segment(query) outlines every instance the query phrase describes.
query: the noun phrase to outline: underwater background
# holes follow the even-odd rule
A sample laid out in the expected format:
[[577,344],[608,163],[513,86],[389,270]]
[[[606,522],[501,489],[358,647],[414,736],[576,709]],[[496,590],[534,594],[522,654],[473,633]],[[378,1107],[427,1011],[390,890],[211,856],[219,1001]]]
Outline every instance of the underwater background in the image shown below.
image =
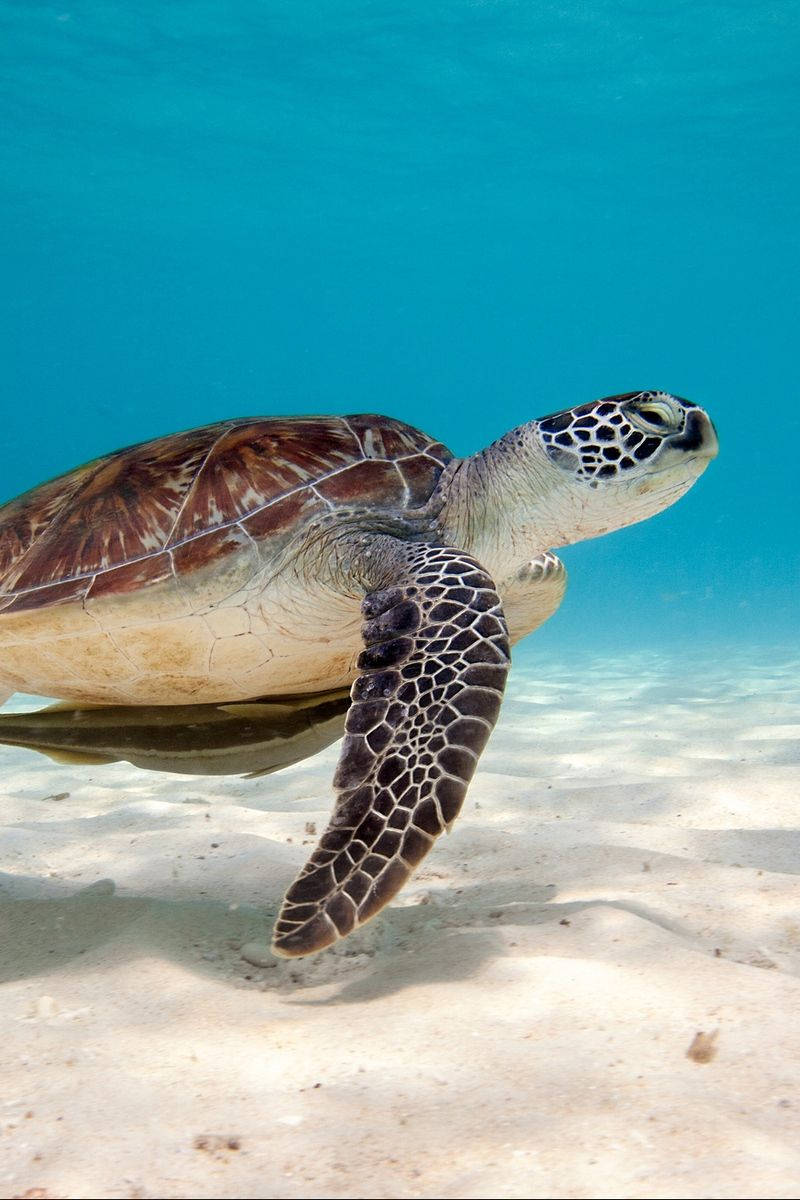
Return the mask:
[[104,451],[167,432],[236,415],[376,411],[406,419],[466,455],[529,418],[612,393],[655,387],[688,397],[709,409],[720,435],[721,456],[679,505],[638,527],[563,551],[572,581],[561,612],[530,642],[531,653],[697,650],[725,645],[779,647],[794,640],[800,607],[797,515],[798,39],[797,8],[790,2],[463,0],[280,0],[15,3],[0,1],[0,184],[3,500]]

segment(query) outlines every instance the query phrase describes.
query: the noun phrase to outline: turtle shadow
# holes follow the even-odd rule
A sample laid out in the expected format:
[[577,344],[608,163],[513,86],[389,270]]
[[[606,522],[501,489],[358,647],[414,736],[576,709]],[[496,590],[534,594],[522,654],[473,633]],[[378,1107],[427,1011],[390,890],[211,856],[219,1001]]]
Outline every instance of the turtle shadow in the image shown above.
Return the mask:
[[[428,962],[430,941],[459,934],[460,914],[457,907],[411,905],[388,909],[375,921],[323,953],[302,959],[270,958],[268,943],[277,908],[230,904],[213,899],[167,899],[144,895],[117,895],[112,880],[101,880],[76,892],[65,885],[25,877],[0,875],[0,984],[62,972],[101,971],[123,961],[158,958],[196,974],[235,986],[252,986],[264,991],[286,991],[296,996],[312,990],[338,988],[346,998],[348,986],[369,974],[380,992],[389,993],[437,977],[436,960]],[[470,975],[489,954],[498,952],[497,938],[490,929],[486,939],[465,938],[454,977]],[[249,944],[259,948],[258,966],[243,958],[241,950]]]
[[[274,899],[263,906],[235,905],[215,897],[166,899],[145,894],[118,896],[108,879],[76,892],[61,882],[0,874],[0,982],[33,977],[57,970],[78,970],[90,961],[97,970],[122,955],[160,957],[194,973],[231,984],[282,992],[291,1003],[310,1006],[357,1003],[435,982],[456,982],[479,972],[489,959],[508,955],[509,926],[569,925],[572,916],[588,910],[617,910],[628,914],[702,952],[709,952],[695,930],[643,901],[607,897],[560,901],[556,885],[527,884],[521,899],[519,877],[503,877],[423,892],[415,904],[413,894],[384,910],[377,919],[328,950],[305,959],[269,959],[266,945],[278,906]],[[265,952],[256,965],[242,959],[240,949],[254,942]]]
[[234,908],[214,900],[168,900],[145,896],[118,896],[111,880],[103,880],[77,892],[47,888],[49,894],[33,893],[36,880],[12,880],[29,894],[0,898],[0,984],[58,971],[76,970],[91,962],[96,969],[123,955],[132,960],[142,956],[159,956],[205,975],[219,974],[220,964],[238,959],[235,947],[264,936],[269,915],[245,906]]
[[[62,972],[99,971],[123,961],[157,957],[202,976],[231,984],[288,993],[291,1000],[312,1004],[353,1002],[445,979],[455,982],[478,971],[487,958],[505,953],[490,906],[499,898],[479,887],[444,892],[440,902],[389,907],[376,920],[328,950],[305,959],[260,959],[257,966],[243,958],[240,950],[250,942],[265,950],[276,913],[271,907],[234,906],[214,899],[166,899],[147,896],[116,895],[112,881],[104,879],[75,893],[61,884],[0,875],[0,957],[0,984]],[[549,920],[548,902],[556,889],[550,885],[538,888],[526,909],[532,922]],[[474,912],[477,895],[484,913]],[[304,993],[317,993],[303,1001]]]
[[[368,971],[381,991],[391,992],[437,976],[435,960],[428,963],[428,948],[433,940],[463,935],[463,917],[454,891],[444,904],[406,905],[387,909],[376,920],[328,950],[305,959],[269,959],[266,947],[277,910],[232,904],[213,899],[167,899],[144,895],[117,895],[112,880],[101,880],[76,892],[61,883],[0,874],[0,984],[62,971],[96,970],[123,958],[158,957],[204,976],[226,975],[230,984],[252,983],[266,990],[285,988],[294,993],[331,986],[345,987]],[[469,975],[487,955],[498,951],[497,938],[490,928],[480,944],[466,937],[459,955],[458,975]],[[255,966],[243,958],[240,950],[249,943],[263,948],[265,959]],[[542,901],[552,889],[538,889]]]
[[336,995],[324,997],[293,996],[292,1003],[307,1007],[335,1004],[365,1003],[410,988],[445,982],[453,983],[477,973],[489,959],[506,957],[513,944],[502,931],[503,926],[523,927],[569,925],[571,916],[591,910],[618,910],[663,930],[696,948],[696,939],[691,930],[644,904],[627,900],[595,899],[558,902],[555,898],[557,889],[552,885],[533,888],[531,899],[520,901],[517,890],[510,884],[506,887],[498,886],[489,897],[485,885],[459,889],[441,897],[441,917],[426,923],[426,929],[400,928],[402,909],[384,911],[383,942],[393,942],[376,955],[372,970],[350,981],[344,980]]

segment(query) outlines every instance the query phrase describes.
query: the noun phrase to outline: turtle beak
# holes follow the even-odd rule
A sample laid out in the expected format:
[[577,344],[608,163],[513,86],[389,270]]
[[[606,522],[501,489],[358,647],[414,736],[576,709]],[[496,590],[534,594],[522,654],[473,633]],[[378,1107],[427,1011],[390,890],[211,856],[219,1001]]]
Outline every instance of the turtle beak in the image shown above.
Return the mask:
[[684,428],[681,433],[670,437],[668,441],[671,447],[701,456],[710,460],[717,456],[719,449],[719,443],[715,428],[712,422],[705,412],[699,408],[693,408],[687,414]]

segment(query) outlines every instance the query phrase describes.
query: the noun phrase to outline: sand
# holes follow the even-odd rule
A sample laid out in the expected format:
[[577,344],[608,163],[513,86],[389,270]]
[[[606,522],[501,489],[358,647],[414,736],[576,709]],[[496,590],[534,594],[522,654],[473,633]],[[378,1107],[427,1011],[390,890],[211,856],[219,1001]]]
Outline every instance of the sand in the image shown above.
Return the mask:
[[62,768],[25,751],[0,750],[5,815],[0,882],[0,1193],[5,1197],[796,1197],[800,1189],[800,665],[784,649],[764,647],[582,660],[524,655],[513,673],[502,718],[451,837],[443,837],[398,901],[370,926],[315,959],[255,966],[242,959],[241,947],[264,942],[281,895],[327,817],[335,749],[265,780],[203,779],[150,774],[124,766]]

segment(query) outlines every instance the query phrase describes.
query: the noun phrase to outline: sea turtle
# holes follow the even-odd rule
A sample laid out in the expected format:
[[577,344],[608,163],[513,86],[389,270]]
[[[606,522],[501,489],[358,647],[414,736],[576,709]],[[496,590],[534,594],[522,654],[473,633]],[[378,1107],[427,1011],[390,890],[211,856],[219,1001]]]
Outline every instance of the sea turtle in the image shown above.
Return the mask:
[[395,419],[375,415],[234,419],[123,449],[42,485],[0,508],[0,687],[107,705],[188,705],[329,692],[352,685],[346,732],[333,782],[338,795],[329,826],[285,898],[275,926],[274,951],[292,957],[323,949],[383,908],[456,815],[498,714],[509,666],[509,646],[539,625],[558,607],[565,585],[564,568],[549,550],[640,521],[677,500],[718,452],[714,426],[700,407],[662,391],[643,391],[614,396],[531,421],[469,458],[457,459],[439,442]]

